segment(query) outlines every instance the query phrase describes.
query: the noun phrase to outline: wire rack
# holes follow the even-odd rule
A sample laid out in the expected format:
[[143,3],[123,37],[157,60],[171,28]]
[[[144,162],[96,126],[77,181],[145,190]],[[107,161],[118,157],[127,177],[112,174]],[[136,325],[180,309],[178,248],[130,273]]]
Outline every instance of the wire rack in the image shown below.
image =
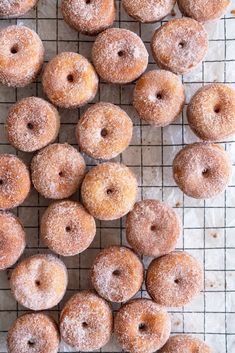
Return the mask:
[[[123,162],[136,173],[139,183],[139,199],[156,198],[165,201],[176,210],[183,222],[183,234],[176,248],[186,250],[202,262],[205,270],[204,291],[190,304],[177,310],[169,309],[172,317],[172,333],[188,333],[203,339],[213,347],[215,353],[235,353],[235,234],[235,176],[225,193],[214,199],[205,201],[191,199],[181,193],[172,179],[172,160],[177,151],[187,144],[198,140],[189,130],[185,113],[172,125],[163,129],[151,127],[141,122],[131,104],[133,84],[120,87],[100,82],[99,91],[95,101],[108,101],[119,105],[132,117],[134,124],[134,135],[130,148],[115,160]],[[210,39],[210,47],[206,60],[192,73],[181,78],[186,90],[188,102],[192,94],[204,84],[215,82],[228,83],[235,87],[235,18],[230,10],[235,9],[235,0],[226,16],[217,22],[206,26]],[[13,24],[23,24],[35,30],[43,41],[46,51],[46,62],[60,51],[76,51],[90,58],[93,38],[81,35],[69,28],[62,19],[59,0],[39,0],[38,7],[23,18],[11,20],[0,19],[0,28]],[[90,287],[89,278],[89,269],[94,258],[101,249],[110,245],[119,244],[125,245],[125,219],[112,222],[97,222],[97,235],[90,248],[79,256],[63,259],[69,271],[69,286],[66,296],[60,305],[49,312],[57,320],[64,302],[77,290]],[[14,211],[23,221],[27,234],[27,248],[23,256],[49,251],[40,243],[39,230],[40,218],[48,202],[33,190],[26,202]],[[14,89],[0,86],[0,153],[15,153],[29,164],[32,156],[15,150],[7,141],[4,131],[4,123],[9,107],[19,99],[32,95],[43,97],[40,77],[37,82],[23,89]],[[12,269],[0,272],[0,353],[7,352],[5,341],[7,332],[13,321],[26,310],[16,303],[10,292],[9,279]],[[173,17],[181,17],[177,8],[163,21],[156,24],[140,24],[127,16],[118,0],[115,26],[130,29],[141,36],[150,54],[149,69],[156,67],[149,49],[152,34],[155,29]],[[84,108],[75,111],[60,110],[62,124],[58,141],[67,143],[77,146],[74,134],[74,128]],[[234,169],[235,163],[235,140],[222,142],[231,157]],[[101,352],[122,352],[113,339]],[[88,168],[93,167],[97,162],[85,156]],[[59,352],[71,352],[72,350],[62,344]],[[144,285],[137,296],[147,296]],[[150,259],[146,258],[144,262],[147,269]],[[79,192],[73,198],[79,200]],[[119,307],[115,304],[114,310]]]

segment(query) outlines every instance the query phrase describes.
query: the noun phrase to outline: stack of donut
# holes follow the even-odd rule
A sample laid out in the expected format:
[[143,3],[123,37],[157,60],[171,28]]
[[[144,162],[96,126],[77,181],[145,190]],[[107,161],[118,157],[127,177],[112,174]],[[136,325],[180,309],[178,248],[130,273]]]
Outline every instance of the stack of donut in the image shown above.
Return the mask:
[[[169,338],[171,330],[170,317],[165,308],[185,306],[203,289],[203,270],[201,264],[186,251],[175,251],[182,227],[176,211],[164,202],[148,199],[137,202],[138,181],[129,167],[110,160],[121,154],[131,143],[133,128],[132,120],[124,110],[109,102],[94,103],[82,115],[78,122],[75,133],[79,148],[90,158],[101,161],[87,172],[84,156],[74,146],[57,142],[60,126],[60,116],[56,107],[71,109],[79,108],[92,101],[97,93],[100,79],[109,83],[122,85],[136,81],[133,96],[133,105],[141,119],[148,124],[163,127],[175,121],[182,112],[185,102],[185,89],[178,75],[187,73],[196,67],[205,57],[209,39],[202,23],[220,18],[229,4],[229,0],[215,2],[211,0],[204,7],[204,1],[178,0],[179,7],[185,18],[171,20],[156,30],[151,41],[151,50],[159,69],[146,72],[148,64],[148,52],[141,38],[132,31],[120,28],[112,28],[116,14],[115,0],[62,0],[61,8],[64,21],[78,32],[88,35],[97,35],[92,48],[92,64],[82,55],[72,52],[62,52],[50,60],[42,74],[43,91],[50,102],[38,97],[28,97],[20,100],[10,108],[5,125],[7,137],[11,145],[21,152],[35,152],[29,167],[15,155],[0,154],[0,270],[11,268],[18,261],[26,246],[26,237],[23,224],[10,210],[22,204],[30,193],[32,184],[41,197],[53,200],[41,217],[40,232],[42,242],[54,253],[65,257],[79,255],[92,244],[96,234],[96,221],[112,221],[126,216],[126,237],[130,247],[114,245],[104,249],[96,256],[91,268],[90,278],[93,289],[78,292],[68,300],[61,311],[59,327],[48,314],[34,312],[23,315],[15,320],[8,333],[7,344],[9,353],[57,353],[61,339],[73,349],[87,351],[99,350],[110,340],[113,330],[122,349],[132,353],[152,353],[158,350],[162,353],[187,352],[212,353],[206,343],[187,335],[180,335]],[[231,163],[225,150],[215,142],[222,141],[235,133],[235,91],[226,85],[213,84],[202,87],[192,98],[186,111],[190,128],[203,141],[185,146],[176,156],[173,163],[173,175],[176,183],[187,196],[204,199],[214,197],[225,190],[231,176]],[[68,272],[62,260],[52,254],[37,254],[22,260],[15,266],[10,281],[12,293],[17,302],[26,308],[35,311],[47,310],[59,304],[64,296],[68,285]],[[0,83],[10,87],[25,87],[37,78],[42,68],[45,50],[42,41],[34,31],[26,27],[13,25],[0,30]],[[157,22],[170,14],[177,0],[122,0],[122,4],[128,15],[143,23]],[[12,0],[0,2],[0,17],[19,17],[36,6],[37,0]],[[149,298],[133,299],[145,283]],[[123,303],[114,320],[110,302]],[[153,257],[145,275],[142,256]],[[73,195],[77,196],[80,188],[82,202],[68,199]]]

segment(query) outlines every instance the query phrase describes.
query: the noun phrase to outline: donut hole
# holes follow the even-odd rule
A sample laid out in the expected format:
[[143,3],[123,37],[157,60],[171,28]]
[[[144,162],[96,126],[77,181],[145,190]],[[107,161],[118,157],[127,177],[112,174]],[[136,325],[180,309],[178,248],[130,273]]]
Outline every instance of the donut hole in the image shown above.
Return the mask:
[[111,196],[114,192],[114,190],[110,188],[109,189],[108,188],[106,192],[107,194],[107,195]]
[[29,123],[28,122],[27,127],[29,130],[33,130],[33,124],[32,123]]
[[118,56],[121,57],[122,57],[126,54],[125,53],[123,50],[119,50],[118,52]]
[[104,139],[108,134],[108,132],[106,128],[103,128],[101,131],[101,135]]
[[0,186],[4,185],[3,184],[3,180],[1,178],[0,180]]
[[73,83],[74,82],[74,78],[72,74],[70,74],[67,76],[67,80],[69,83]]
[[71,232],[72,229],[71,226],[66,226],[65,230],[67,231],[65,232],[69,232],[67,233]]
[[87,322],[82,322],[82,326],[85,330],[88,326]]
[[186,46],[186,42],[182,40],[182,41],[179,42],[178,45],[179,48],[182,49]]
[[91,2],[91,0],[86,0],[85,2],[86,4],[90,4]]
[[36,279],[35,284],[37,287],[40,287],[41,283],[38,279],[37,281]]
[[217,114],[219,114],[221,112],[221,108],[220,105],[216,105],[214,108],[214,112]]
[[162,100],[163,98],[163,94],[160,92],[159,91],[156,95],[157,100]]
[[204,178],[208,178],[210,174],[210,172],[208,168],[204,168],[202,172],[202,174]]
[[147,325],[144,323],[140,323],[138,328],[141,333],[142,333],[147,331]]
[[176,278],[174,281],[174,283],[178,285],[180,283],[180,279]]
[[11,54],[15,54],[18,53],[19,49],[17,44],[16,44],[12,46],[10,50]]
[[114,270],[112,274],[114,275],[112,276],[119,277],[121,275],[121,271],[117,269],[118,270]]
[[61,178],[64,177],[64,173],[65,172],[61,171],[60,170],[59,175]]
[[151,225],[150,229],[152,232],[156,232],[157,230],[157,226],[153,224],[154,225]]
[[32,347],[35,346],[35,342],[36,343],[34,339],[30,339],[29,341],[28,339],[28,346]]

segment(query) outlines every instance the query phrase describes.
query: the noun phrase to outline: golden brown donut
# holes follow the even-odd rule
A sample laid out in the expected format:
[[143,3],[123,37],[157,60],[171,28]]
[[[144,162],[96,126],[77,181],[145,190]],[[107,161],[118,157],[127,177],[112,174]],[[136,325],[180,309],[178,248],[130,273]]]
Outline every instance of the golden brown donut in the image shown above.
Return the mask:
[[112,25],[115,19],[116,13],[116,8],[114,0],[95,0],[97,1],[89,0],[62,0],[61,7],[62,14],[65,21],[73,28],[79,32],[89,35],[94,35],[104,30]]
[[87,110],[80,119],[77,126],[76,133],[79,146],[87,155],[96,159],[102,159],[106,160],[114,158],[125,150],[130,143],[132,137],[133,127],[132,121],[124,110],[111,103],[99,102],[87,109]]
[[231,176],[232,168],[229,157],[223,148],[218,145],[202,143],[195,143],[186,146],[177,154],[173,162],[173,176],[177,185],[187,195],[194,198],[203,199],[211,198],[224,191],[228,184]]
[[142,255],[156,257],[164,255],[175,249],[176,244],[181,232],[181,224],[175,211],[164,203],[156,200],[145,200],[136,203],[132,211],[127,215],[126,224],[126,234],[127,240],[131,247],[138,253]]
[[37,4],[38,0],[1,0],[0,3],[0,17],[8,17],[12,18],[13,17],[17,17],[21,16],[25,14],[29,11]]
[[0,233],[0,271],[8,268],[15,264],[16,262],[22,254],[26,245],[25,240],[25,232],[23,226],[18,218],[14,215],[12,213],[0,211],[0,228],[1,226]]
[[11,289],[16,301],[25,307],[35,311],[48,309],[57,305],[62,299],[67,288],[68,278],[67,270],[63,262],[55,256],[43,254],[39,254],[27,258],[20,262],[13,271],[11,276],[10,283]]
[[91,270],[91,279],[93,286],[100,296],[109,301],[116,302],[123,302],[128,300],[134,296],[140,289],[142,285],[144,277],[144,267],[137,255],[128,248],[120,246],[113,246],[102,250],[96,257]]
[[160,353],[179,353],[177,352],[184,353],[212,353],[212,351],[208,345],[204,342],[198,339],[188,335],[178,335],[170,337],[170,338],[164,346],[159,352]]
[[14,208],[18,206],[23,203],[29,194],[31,186],[30,176],[29,171],[27,167],[24,162],[14,155],[8,154],[0,154],[0,209],[9,209]]
[[134,18],[134,19],[143,23],[150,23],[158,21],[162,19],[168,15],[172,10],[175,5],[176,1],[177,0],[163,0],[165,1],[159,0],[122,0],[122,4],[128,15]]
[[29,97],[21,100],[12,106],[8,114],[5,127],[9,142],[17,149],[26,152],[32,152],[40,149],[53,142],[56,138],[59,132],[60,122],[60,118],[57,110],[49,103],[41,98],[33,97]]
[[60,316],[60,330],[62,338],[68,345],[79,351],[92,351],[100,349],[108,342],[111,337],[113,326],[113,319],[111,307],[106,301],[91,291],[80,291],[71,298],[65,305]]
[[188,106],[187,114],[189,125],[195,134],[201,139],[207,141],[219,141],[225,139],[235,133],[235,90],[226,85],[220,84],[211,84],[205,86],[198,90],[192,98]]
[[44,48],[41,40],[36,32],[26,27],[13,25],[0,30],[0,83],[8,86],[17,87],[23,87],[29,84],[35,80],[41,69],[44,58]]
[[173,122],[178,116],[182,112],[185,100],[185,90],[179,78],[174,74],[169,71],[161,70],[155,70],[145,73],[137,82],[134,91],[133,104],[141,119],[145,120],[148,123],[159,127],[163,127]]
[[130,83],[136,79],[146,70],[148,63],[148,53],[143,42],[139,36],[133,32],[122,28],[112,28],[106,30],[98,35],[92,49],[92,60],[96,70],[100,77],[104,80],[111,83],[122,84]]
[[185,16],[190,17],[200,22],[205,22],[215,20],[221,17],[225,13],[228,6],[230,5],[231,1],[229,0],[207,0],[205,3],[205,0],[178,0],[178,5],[180,10],[183,14]]
[[62,256],[73,256],[82,252],[88,248],[94,239],[96,232],[96,226],[94,218],[90,215],[80,203],[73,201],[68,200],[64,201],[53,202],[46,210],[43,215],[41,221],[41,236],[44,243],[53,251]]
[[168,307],[179,307],[187,304],[196,296],[197,296],[202,289],[203,285],[203,270],[201,264],[192,256],[185,252],[173,252],[169,254],[153,260],[150,265],[147,271],[146,284],[147,291],[154,301],[160,305]]
[[98,88],[98,77],[93,67],[86,58],[79,54],[71,52],[63,52],[54,57],[47,65],[43,73],[42,80],[43,89],[48,98],[53,104],[62,108],[78,108],[92,100],[96,95]]
[[184,74],[195,68],[203,59],[207,53],[208,45],[208,36],[206,31],[200,23],[193,19],[184,17],[179,19],[173,19],[156,30],[151,42],[151,45],[153,56],[158,66],[163,69],[169,70],[177,74]]
[[28,314],[25,314],[16,319],[8,332],[7,339],[8,353],[57,353],[59,349],[60,337],[58,328],[54,320],[49,316],[45,314],[41,313],[32,313]]
[[100,220],[114,220],[122,217],[128,213],[132,208],[135,202],[137,194],[137,188],[138,186],[137,181],[131,170],[123,164],[109,162],[109,163],[100,164],[90,170],[86,175],[82,184],[81,193],[84,205],[94,217]]
[[171,323],[169,314],[161,307],[159,305],[148,299],[135,299],[122,306],[115,317],[114,326],[114,331],[118,341],[123,350],[133,353],[152,353],[161,348],[166,342],[169,337],[171,328]]
[[82,156],[75,148],[68,144],[62,144],[56,143],[46,147],[33,157],[31,165],[32,181],[35,188],[38,192],[46,198],[57,199],[63,199],[70,196],[76,192],[81,183],[85,173],[85,162]]

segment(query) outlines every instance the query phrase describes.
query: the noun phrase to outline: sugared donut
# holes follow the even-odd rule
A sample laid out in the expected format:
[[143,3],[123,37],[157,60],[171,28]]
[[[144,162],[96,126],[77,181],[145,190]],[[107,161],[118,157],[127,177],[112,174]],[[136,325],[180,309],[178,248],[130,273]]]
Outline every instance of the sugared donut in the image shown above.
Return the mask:
[[24,202],[30,192],[31,184],[30,178],[29,171],[26,165],[19,158],[14,155],[8,154],[0,154],[0,209],[10,209],[16,207]]
[[68,144],[62,144],[56,143],[46,147],[33,157],[31,165],[32,181],[36,190],[46,198],[57,199],[61,199],[66,198],[74,194],[79,187],[85,173],[85,162],[82,156],[75,148]]
[[56,306],[62,299],[66,291],[68,280],[67,270],[63,262],[55,256],[43,254],[38,254],[25,259],[19,263],[13,271],[11,276],[10,283],[12,292],[17,302],[18,302],[25,307],[35,311],[40,310],[45,310]]
[[230,160],[224,149],[218,145],[202,143],[195,143],[186,146],[177,154],[173,162],[173,176],[177,185],[187,195],[194,198],[205,199],[213,197],[224,191],[230,179],[232,168]]
[[25,14],[29,11],[37,4],[38,0],[2,0],[0,3],[0,17],[17,17],[21,16]]
[[96,233],[96,226],[94,218],[90,215],[80,203],[73,201],[67,200],[53,203],[46,209],[41,220],[41,235],[44,243],[53,251],[63,256],[73,256],[82,252],[89,247]]
[[226,85],[218,84],[211,84],[201,88],[192,98],[188,106],[187,114],[189,125],[196,135],[203,140],[210,141],[216,141],[224,139],[235,133],[235,90]]
[[205,4],[205,0],[196,0],[198,1],[190,0],[178,0],[178,5],[180,10],[183,14],[185,16],[193,18],[198,21],[201,22],[205,22],[215,20],[219,18],[225,13],[228,6],[230,5],[231,1],[229,0],[207,0]]
[[102,250],[97,256],[93,264],[91,271],[91,280],[96,292],[108,301],[117,302],[123,302],[128,300],[134,296],[140,289],[144,278],[144,270],[143,265],[138,257],[129,249],[125,247],[115,246]]
[[81,149],[88,155],[96,159],[102,159],[106,160],[114,158],[128,147],[132,137],[133,125],[131,120],[124,110],[110,103],[100,102],[88,108],[88,109],[81,118],[78,123],[76,131],[77,139]]
[[22,254],[24,250],[25,246],[25,232],[23,226],[20,221],[16,216],[11,213],[5,212],[0,211],[0,223],[1,227],[0,232],[0,271],[10,267],[16,263],[16,262]]
[[198,339],[188,335],[178,335],[170,337],[170,338],[164,346],[159,352],[160,353],[174,353],[179,352],[186,353],[212,353],[212,351],[208,345],[204,342]]
[[142,255],[157,257],[171,252],[175,247],[181,231],[181,225],[178,217],[175,211],[164,203],[156,200],[145,200],[136,203],[132,211],[128,215],[126,221],[126,231],[127,241],[136,252]]
[[58,328],[54,320],[49,316],[45,314],[41,313],[32,313],[28,314],[25,314],[15,320],[8,333],[7,340],[8,353],[50,353],[57,353],[59,349],[60,337]]
[[71,52],[63,52],[55,57],[47,64],[42,77],[42,83],[44,91],[47,96],[52,103],[62,108],[78,108],[92,100],[96,95],[98,87],[98,77],[93,67],[86,58],[79,54]]
[[179,307],[188,304],[194,297],[198,295],[202,288],[203,284],[203,270],[201,264],[192,256],[185,252],[173,252],[171,253],[153,260],[150,265],[147,271],[146,284],[147,291],[154,301],[163,306],[170,307]]
[[61,7],[62,14],[65,21],[73,28],[79,32],[89,35],[94,35],[104,30],[112,25],[115,19],[116,13],[115,0],[98,0],[94,1],[90,0],[79,0],[81,1],[73,0],[62,0]]
[[61,313],[60,320],[60,330],[62,338],[68,345],[79,351],[92,351],[97,350],[104,346],[109,340],[111,336],[113,328],[113,320],[111,308],[107,302],[91,291],[81,291],[74,295],[65,305]]
[[9,141],[15,148],[25,152],[32,152],[40,149],[53,142],[56,138],[58,134],[60,125],[60,120],[58,112],[51,104],[41,98],[33,97],[29,97],[21,100],[11,107],[6,122],[6,131]]
[[168,71],[162,70],[153,70],[143,75],[137,82],[134,91],[133,105],[141,118],[150,124],[161,127],[168,125],[174,121],[178,116],[182,112],[185,100],[185,93],[184,88],[179,78],[174,74]]
[[134,19],[143,23],[149,23],[158,21],[162,19],[168,15],[172,10],[175,5],[176,1],[177,0],[163,0],[165,1],[157,0],[122,0],[122,4],[128,15],[134,18]]
[[0,30],[0,83],[8,86],[17,87],[23,87],[33,82],[40,71],[44,60],[44,48],[41,40],[36,32],[26,27],[13,25]]
[[133,32],[122,28],[110,28],[99,34],[94,43],[92,50],[92,60],[96,70],[100,77],[104,80],[111,83],[122,84],[130,83],[136,79],[146,70],[148,63],[148,53],[143,42],[139,36]]
[[84,205],[91,214],[96,218],[100,220],[114,220],[122,217],[128,213],[132,208],[135,202],[137,194],[137,181],[131,170],[123,164],[109,162],[109,163],[100,164],[90,170],[86,175],[82,184],[81,193]]
[[114,331],[118,341],[124,351],[136,353],[152,353],[161,348],[166,342],[169,337],[171,328],[171,323],[169,314],[161,307],[159,305],[148,299],[135,299],[122,306],[115,317],[114,326]]
[[151,42],[151,46],[154,59],[160,68],[172,71],[176,74],[184,74],[195,68],[203,59],[207,52],[208,44],[208,38],[207,33],[202,25],[198,22],[190,18],[173,19],[156,30]]

